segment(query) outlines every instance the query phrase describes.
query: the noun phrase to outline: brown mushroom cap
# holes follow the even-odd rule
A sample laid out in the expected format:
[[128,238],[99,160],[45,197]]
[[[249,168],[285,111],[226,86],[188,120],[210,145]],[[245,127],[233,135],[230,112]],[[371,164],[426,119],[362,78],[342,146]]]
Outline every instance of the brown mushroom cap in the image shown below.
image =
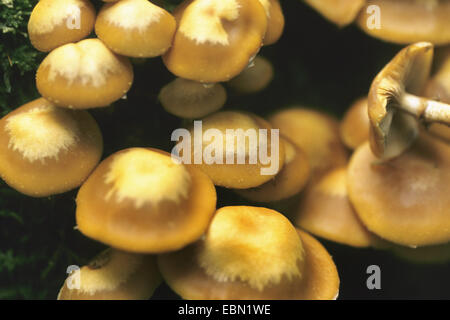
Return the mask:
[[284,166],[274,178],[258,187],[247,189],[236,190],[237,193],[245,198],[258,202],[272,202],[286,199],[299,193],[305,186],[308,181],[310,170],[309,161],[306,154],[301,149],[284,137],[280,137],[280,141],[284,144],[285,156]]
[[266,33],[264,37],[264,45],[269,45],[273,44],[278,41],[282,34],[284,29],[285,21],[282,9],[279,0],[259,0],[263,6],[265,10],[267,18],[267,29]]
[[28,24],[28,35],[33,46],[40,51],[47,52],[67,43],[76,42],[88,36],[94,28],[95,14],[95,9],[89,0],[67,0],[63,1],[57,0],[40,0],[33,9]]
[[179,249],[196,240],[204,233],[215,211],[216,195],[214,186],[209,178],[198,169],[175,163],[168,153],[156,149],[130,148],[115,153],[102,162],[82,186],[78,194],[76,216],[78,229],[87,236],[116,248],[132,252],[147,253],[165,252]]
[[162,88],[159,94],[159,100],[166,111],[178,117],[189,119],[200,118],[217,111],[223,107],[227,98],[226,89],[220,84],[204,84],[197,82],[180,78],[177,78]]
[[[203,134],[212,129],[224,139],[215,141],[215,136],[208,137],[204,135],[202,140],[202,154],[198,154],[195,140],[195,127],[189,128],[192,139],[191,146],[191,157],[190,166],[198,167],[210,177],[215,185],[236,189],[246,189],[259,186],[273,178],[282,169],[285,159],[284,145],[278,141],[272,145],[272,128],[268,122],[255,115],[243,112],[233,111],[224,111],[210,115],[202,120],[202,128]],[[269,163],[264,163],[260,156],[262,151],[267,153]],[[213,147],[222,148],[222,158],[215,154]],[[267,136],[266,144],[260,130],[266,130]],[[249,137],[256,137],[258,141],[253,146]],[[195,156],[202,159],[201,163],[196,163]],[[278,160],[278,166],[272,162],[272,154],[274,160]],[[233,146],[233,151],[226,145]],[[229,158],[233,161],[227,161],[227,154]],[[254,163],[252,163],[252,155],[254,156]],[[238,163],[240,157],[243,163]]]
[[347,147],[351,149],[356,149],[360,145],[365,142],[369,139],[369,129],[370,125],[368,116],[367,97],[363,97],[356,100],[350,107],[345,114],[340,124],[340,136],[342,141]]
[[[426,41],[439,45],[450,43],[450,19],[448,19],[450,12],[450,2],[439,0],[426,1],[408,0],[367,0],[357,20],[357,24],[363,31],[372,36],[387,41],[402,44],[406,44],[421,41]],[[378,6],[380,15],[380,28],[369,28],[367,21],[373,13],[366,8],[374,5]]]
[[346,164],[348,155],[346,149],[340,140],[339,133],[339,125],[337,120],[323,113],[310,109],[298,107],[278,111],[268,119],[274,128],[280,128],[280,133],[288,138],[305,152],[308,156],[311,168],[311,178],[314,179],[324,173],[333,168],[340,167]]
[[103,148],[102,135],[95,120],[85,111],[75,111],[58,108],[44,98],[39,98],[16,109],[0,120],[0,176],[11,187],[24,194],[35,197],[42,197],[65,192],[78,187],[88,176],[100,160]]
[[[155,290],[161,284],[161,276],[158,269],[155,256],[134,254],[112,249],[107,249],[97,256],[92,262],[71,274],[65,282],[58,295],[58,300],[147,300],[152,296]],[[76,283],[70,283],[73,277],[79,277],[79,288],[71,287]]]
[[176,22],[174,18],[170,13],[146,0],[121,0],[121,1],[105,4],[100,11],[95,24],[95,31],[97,35],[110,49],[119,54],[132,57],[153,57],[161,55],[165,53],[171,45],[176,27]]
[[412,247],[438,244],[450,241],[450,200],[449,193],[450,169],[450,147],[444,143],[423,133],[411,148],[399,157],[380,163],[372,153],[367,143],[357,148],[350,161],[347,178],[349,198],[362,221],[370,231],[385,239],[398,244]]
[[361,9],[365,5],[366,0],[305,0],[305,2],[316,10],[327,19],[340,27],[343,27],[353,22]]
[[308,185],[302,196],[298,209],[290,218],[295,225],[315,235],[328,240],[356,247],[367,247],[377,243],[377,237],[369,232],[359,219],[348,199],[347,187],[346,168],[338,168],[330,171],[315,183]]
[[164,63],[169,70],[176,75],[183,78],[208,83],[226,81],[237,75],[245,68],[260,49],[267,27],[267,20],[264,8],[258,0],[187,0],[173,13],[178,22],[178,28],[175,34],[173,45],[163,57]]
[[52,51],[43,61],[37,70],[36,81],[37,88],[43,97],[57,105],[63,107],[81,109],[107,106],[125,95],[130,88],[133,80],[133,69],[127,58],[116,55],[98,39],[86,39],[76,43],[67,44]]
[[317,240],[303,232],[297,231],[283,215],[270,209],[255,207],[223,207],[217,211],[204,238],[196,243],[180,251],[158,256],[158,263],[163,277],[172,289],[185,299],[336,299],[339,288],[339,279],[335,265],[327,252]]
[[264,89],[269,85],[273,78],[274,74],[273,66],[270,61],[265,58],[258,55],[254,59],[251,64],[236,77],[227,82],[230,87],[239,92],[248,94],[260,91]]

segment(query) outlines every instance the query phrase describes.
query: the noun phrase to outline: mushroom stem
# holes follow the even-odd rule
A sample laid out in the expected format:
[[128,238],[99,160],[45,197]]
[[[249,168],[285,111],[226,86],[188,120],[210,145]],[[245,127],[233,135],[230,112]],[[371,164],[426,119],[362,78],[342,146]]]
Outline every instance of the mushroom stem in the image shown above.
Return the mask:
[[421,97],[408,93],[404,93],[401,97],[399,103],[401,109],[413,115],[419,119],[423,120],[428,123],[438,122],[450,126],[450,105],[445,103]]

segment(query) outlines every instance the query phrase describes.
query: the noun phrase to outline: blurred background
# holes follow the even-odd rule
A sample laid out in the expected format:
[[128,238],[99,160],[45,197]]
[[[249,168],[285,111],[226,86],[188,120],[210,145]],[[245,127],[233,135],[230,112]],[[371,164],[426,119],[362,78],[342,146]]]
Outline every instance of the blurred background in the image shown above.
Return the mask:
[[[225,110],[235,109],[251,111],[263,117],[281,108],[294,105],[311,107],[340,117],[355,99],[367,94],[372,79],[378,72],[402,47],[369,37],[353,25],[340,29],[327,21],[300,0],[283,0],[282,4],[286,21],[285,31],[279,42],[271,46],[262,48],[260,54],[272,61],[276,74],[270,86],[260,93],[242,96],[234,95],[230,90]],[[85,237],[75,229],[75,203],[76,191],[43,199],[32,199],[17,193],[0,180],[0,299],[54,299],[67,276],[66,269],[69,265],[84,265],[105,247]],[[450,299],[450,264],[426,265],[409,263],[387,252],[371,249],[356,249],[319,239],[333,256],[341,278],[340,299]],[[134,61],[135,81],[126,98],[107,108],[91,111],[102,131],[105,143],[104,157],[122,149],[135,146],[160,148],[169,151],[172,147],[170,136],[173,130],[182,126],[181,120],[165,112],[157,100],[160,88],[174,78],[165,68],[160,58]],[[45,55],[32,48],[26,36],[26,25],[35,0],[2,0],[0,4],[0,116],[39,96],[35,88],[35,70]],[[374,264],[381,267],[381,290],[368,290],[366,284],[368,266]],[[229,190],[218,188],[218,207],[248,203]],[[155,294],[154,299],[179,298],[163,284]],[[166,4],[169,9],[179,1],[173,0]],[[102,2],[95,0],[94,4],[98,9]]]

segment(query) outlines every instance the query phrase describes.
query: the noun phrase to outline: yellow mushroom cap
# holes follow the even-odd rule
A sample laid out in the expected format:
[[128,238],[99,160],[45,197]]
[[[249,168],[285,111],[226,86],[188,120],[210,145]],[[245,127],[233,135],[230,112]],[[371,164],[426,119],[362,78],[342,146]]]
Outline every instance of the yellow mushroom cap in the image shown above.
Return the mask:
[[133,69],[127,58],[118,56],[105,46],[100,39],[87,39],[76,43],[67,44],[52,51],[43,61],[37,70],[36,81],[37,88],[43,97],[57,105],[63,107],[82,109],[107,106],[125,95],[132,85],[133,77]]
[[316,10],[323,16],[330,21],[334,23],[340,27],[343,27],[353,22],[356,18],[361,9],[365,5],[366,0],[305,0],[306,3]]
[[116,248],[132,252],[145,253],[153,253],[177,250],[198,239],[205,231],[215,210],[216,194],[214,186],[209,178],[198,169],[175,163],[168,153],[156,149],[132,148],[120,151],[112,155],[102,162],[82,186],[78,194],[76,216],[78,229],[87,236]]
[[267,18],[267,29],[266,33],[264,37],[264,45],[269,45],[273,44],[278,41],[282,34],[284,29],[285,21],[282,9],[279,0],[259,0],[263,6],[265,10]]
[[166,67],[177,76],[187,79],[210,83],[226,81],[239,74],[249,63],[252,57],[256,55],[262,44],[267,27],[267,20],[265,10],[258,0],[189,0],[182,3],[174,13],[178,23],[178,28],[175,34],[173,45],[163,57]]
[[301,198],[300,204],[296,212],[290,217],[295,225],[319,237],[336,242],[356,247],[367,247],[375,243],[377,237],[370,233],[359,219],[348,199],[347,186],[346,167],[331,170],[315,183],[308,185]]
[[179,117],[189,119],[200,118],[217,111],[223,107],[227,98],[226,89],[220,84],[204,84],[194,81],[178,78],[177,78],[162,88],[159,95],[159,100],[166,111]]
[[284,137],[280,137],[281,142],[284,144],[285,156],[285,160],[283,168],[281,170],[274,178],[258,187],[247,189],[236,190],[237,193],[245,198],[258,202],[271,202],[283,200],[293,196],[300,192],[305,186],[308,181],[310,173],[310,168],[309,161],[306,154],[298,147],[288,139]]
[[254,59],[251,64],[236,77],[227,82],[228,85],[235,90],[242,93],[252,93],[260,91],[264,89],[269,85],[273,78],[274,74],[273,66],[269,60],[258,55]]
[[[387,41],[402,44],[406,44],[421,41],[427,41],[438,45],[450,43],[450,19],[448,19],[450,12],[450,3],[445,0],[367,0],[357,19],[357,24],[363,31],[372,36]],[[368,21],[376,12],[367,9],[371,6],[377,6],[379,15],[379,26],[374,25]]]
[[305,152],[308,156],[311,168],[311,178],[314,179],[333,168],[340,167],[347,163],[347,151],[340,140],[339,133],[339,125],[337,120],[323,113],[311,109],[298,107],[291,108],[279,111],[272,115],[268,120],[274,128],[280,128],[280,133],[288,138]]
[[259,207],[237,206],[235,207],[223,207],[217,211],[204,238],[192,245],[180,251],[158,256],[158,262],[162,275],[172,289],[185,299],[333,299],[338,295],[339,279],[335,265],[326,250],[312,237],[302,232],[298,232],[283,215],[273,210]]
[[112,249],[107,249],[100,254],[92,261],[87,265],[82,267],[71,274],[65,282],[58,295],[58,300],[147,300],[152,296],[155,290],[161,284],[161,276],[158,269],[155,256],[134,254]]
[[372,153],[367,143],[357,148],[350,161],[347,178],[349,198],[361,220],[371,232],[389,241],[409,247],[431,245],[448,242],[450,238],[450,221],[449,217],[450,199],[448,190],[450,178],[450,147],[436,139],[434,139],[423,133],[411,148],[400,156],[385,162],[380,162]]
[[[236,189],[245,189],[259,186],[273,178],[283,167],[285,158],[284,145],[276,139],[276,134],[265,120],[249,113],[234,111],[224,111],[210,115],[202,120],[202,128],[203,136],[196,142],[195,126],[190,128],[191,142],[189,146],[191,149],[190,166],[198,167],[209,176],[215,185]],[[215,149],[222,150],[222,154],[216,153]],[[265,131],[267,139],[264,139],[264,134],[261,130]],[[267,159],[262,159],[261,154],[265,155]],[[178,146],[184,148],[182,144]],[[202,148],[197,147],[201,144]]]
[[95,120],[85,111],[75,111],[58,108],[44,98],[39,98],[18,108],[0,120],[0,176],[8,185],[24,194],[35,197],[42,197],[65,192],[78,187],[88,176],[100,160],[103,149],[102,135]]
[[369,122],[367,102],[367,97],[363,97],[356,100],[350,107],[345,114],[340,124],[340,136],[343,142],[348,148],[352,149],[356,149],[360,145],[365,142],[369,139],[369,128],[370,124]]
[[121,1],[105,4],[100,11],[95,24],[95,31],[97,35],[110,49],[119,54],[132,57],[153,57],[161,55],[165,53],[171,45],[176,27],[176,22],[174,17],[170,13],[146,0],[121,0]]
[[87,0],[40,0],[33,9],[28,24],[28,35],[33,46],[40,51],[47,52],[65,44],[78,41],[89,35],[93,29],[95,18],[95,10],[92,4]]

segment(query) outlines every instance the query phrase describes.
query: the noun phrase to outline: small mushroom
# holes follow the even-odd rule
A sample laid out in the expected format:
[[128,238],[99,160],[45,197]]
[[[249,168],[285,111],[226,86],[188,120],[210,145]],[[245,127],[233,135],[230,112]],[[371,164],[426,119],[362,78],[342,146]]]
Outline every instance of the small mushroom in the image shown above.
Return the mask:
[[103,6],[98,15],[95,25],[95,31],[97,35],[110,49],[119,54],[132,57],[153,57],[161,55],[165,53],[171,45],[176,27],[176,22],[174,18],[170,13],[146,0],[122,0],[117,2],[108,3]]
[[117,55],[105,46],[100,39],[86,39],[76,43],[66,44],[52,51],[43,61],[37,70],[36,81],[37,88],[41,95],[58,106],[78,109],[82,109],[107,106],[125,95],[132,85],[133,77],[133,69],[128,59]]
[[288,139],[284,137],[280,137],[280,142],[284,144],[285,156],[284,166],[274,178],[258,187],[247,189],[236,190],[237,193],[245,198],[258,202],[271,202],[283,200],[291,197],[299,193],[305,186],[309,179],[310,169],[309,161],[305,153],[297,146]]
[[228,85],[236,91],[242,93],[246,94],[253,93],[260,91],[266,88],[270,83],[273,79],[274,73],[273,67],[269,60],[258,55],[246,69],[244,70],[236,77],[227,82]]
[[258,0],[186,0],[173,12],[178,24],[172,47],[163,57],[166,66],[174,75],[187,79],[209,83],[227,81],[240,73],[246,67],[262,46],[267,27],[267,20],[265,10]]
[[39,98],[28,103],[11,112],[0,120],[0,176],[11,187],[24,194],[34,197],[44,197],[69,191],[81,185],[95,167],[100,160],[103,148],[102,135],[95,120],[85,111],[74,111],[55,107],[52,103],[42,98]]
[[[450,14],[450,2],[445,0],[367,0],[365,5],[360,12],[360,14],[356,21],[359,27],[366,33],[382,40],[402,44],[407,44],[422,41],[427,41],[437,45],[447,44],[450,43],[450,19],[448,18]],[[378,14],[369,8],[378,8],[379,17],[374,15]],[[372,23],[372,19],[378,18],[380,23]]]
[[264,37],[264,45],[269,45],[273,44],[278,41],[282,34],[284,29],[285,21],[282,9],[279,0],[259,0],[263,6],[265,10],[267,18],[267,29],[266,33]]
[[354,150],[360,145],[365,142],[369,139],[369,126],[370,126],[368,114],[367,97],[361,97],[354,102],[347,111],[344,116],[340,124],[340,136],[342,141],[349,149]]
[[[280,143],[276,136],[268,122],[255,115],[237,111],[224,111],[210,115],[202,120],[202,126],[198,129],[194,126],[189,128],[190,136],[193,137],[190,145],[191,149],[190,166],[198,167],[210,177],[215,185],[235,189],[246,189],[259,186],[267,182],[277,175],[284,165],[285,157],[284,145]],[[266,160],[260,156],[265,155]],[[183,143],[179,146],[184,147]]]
[[348,155],[345,147],[340,140],[339,133],[339,125],[337,120],[321,112],[306,108],[298,107],[291,108],[279,111],[272,115],[268,120],[274,128],[280,128],[280,133],[288,138],[306,153],[309,159],[311,170],[311,179],[313,180],[329,170],[335,168],[346,165]]
[[192,245],[180,251],[158,256],[158,264],[163,277],[170,287],[184,299],[218,299],[222,300],[235,299],[336,299],[339,288],[339,279],[336,267],[330,256],[323,246],[311,236],[294,228],[287,218],[276,211],[259,207],[231,206],[218,209],[204,238]]
[[176,163],[168,153],[156,149],[130,148],[115,153],[102,162],[80,188],[77,198],[76,220],[79,230],[86,236],[122,250],[139,253],[157,253],[179,249],[200,238],[205,231],[214,213],[216,204],[216,193],[213,183],[202,171]]
[[92,31],[94,27],[95,15],[95,9],[89,0],[40,0],[33,9],[28,24],[28,35],[33,46],[39,51],[48,52],[62,45],[73,42],[76,42],[88,36]]
[[450,124],[450,105],[420,96],[426,84],[430,71],[433,54],[433,44],[426,42],[419,42],[411,45],[403,49],[381,70],[372,83],[368,97],[368,110],[370,122],[370,135],[371,149],[378,158],[387,159],[398,156],[410,147],[417,138],[419,131],[419,120],[427,124],[435,122]]
[[162,88],[159,94],[159,100],[166,111],[176,116],[187,119],[201,118],[207,115],[217,111],[223,107],[227,98],[226,89],[220,84],[204,84],[194,81],[178,78],[177,78]]
[[308,186],[302,195],[299,207],[289,218],[297,226],[319,237],[332,241],[356,247],[367,247],[377,245],[377,237],[368,231],[362,223],[353,208],[348,198],[347,188],[346,167],[341,167],[330,171],[315,183]]
[[305,0],[306,3],[317,11],[328,20],[334,23],[340,27],[343,27],[353,22],[356,18],[361,9],[367,1],[365,0]]
[[73,271],[71,275],[66,280],[58,295],[58,300],[146,300],[150,298],[161,282],[161,276],[158,269],[155,256],[134,254],[121,251],[110,248],[99,254],[93,261],[77,270]]
[[382,162],[378,161],[371,151],[368,143],[363,144],[354,153],[349,162],[347,181],[349,198],[362,222],[369,230],[382,238],[400,245],[412,247],[442,244],[450,241],[450,200],[449,194],[450,168],[450,146],[426,134],[422,133],[410,149],[398,157]]

